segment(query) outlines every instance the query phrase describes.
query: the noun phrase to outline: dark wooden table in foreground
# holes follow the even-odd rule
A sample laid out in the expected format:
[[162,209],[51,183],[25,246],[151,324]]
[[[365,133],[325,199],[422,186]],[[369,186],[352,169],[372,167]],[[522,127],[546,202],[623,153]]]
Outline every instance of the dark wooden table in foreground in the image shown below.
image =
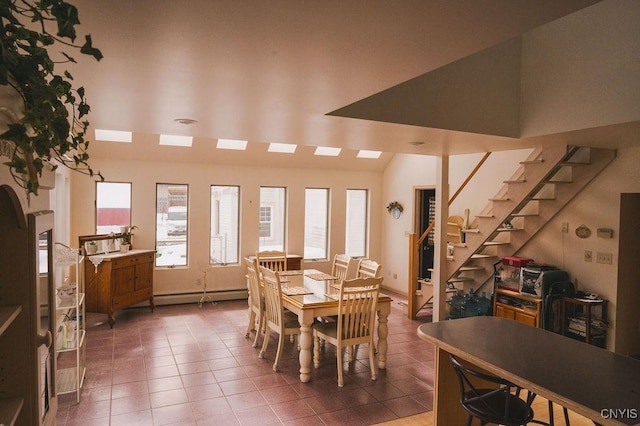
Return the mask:
[[640,425],[640,361],[622,356],[545,330],[524,325],[512,320],[494,317],[473,317],[420,325],[418,329],[419,337],[433,344],[436,352],[435,367],[434,425],[450,425],[465,424],[466,414],[460,405],[458,383],[449,358],[451,354],[489,372],[505,378],[520,386],[603,425]]

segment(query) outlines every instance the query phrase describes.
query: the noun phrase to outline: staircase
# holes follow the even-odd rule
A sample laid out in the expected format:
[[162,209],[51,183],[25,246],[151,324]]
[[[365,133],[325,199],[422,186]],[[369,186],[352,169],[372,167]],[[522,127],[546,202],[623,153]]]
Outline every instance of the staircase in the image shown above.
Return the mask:
[[449,285],[462,289],[470,287],[479,288],[493,277],[493,265],[503,257],[513,255],[547,223],[615,158],[615,150],[561,145],[536,149],[526,160],[521,162],[519,168],[509,180],[505,181],[502,187],[470,225],[470,229],[464,230],[465,243],[454,244],[453,256],[448,257],[446,275]]

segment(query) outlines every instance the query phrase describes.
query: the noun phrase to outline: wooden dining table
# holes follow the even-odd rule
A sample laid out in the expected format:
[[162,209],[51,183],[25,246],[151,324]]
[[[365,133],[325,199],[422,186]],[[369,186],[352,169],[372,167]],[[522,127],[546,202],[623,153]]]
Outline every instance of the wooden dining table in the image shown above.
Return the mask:
[[434,425],[451,425],[464,424],[467,416],[461,405],[458,384],[449,355],[451,354],[467,363],[510,381],[514,384],[567,408],[602,425],[640,425],[640,361],[627,357],[542,329],[529,326],[510,319],[483,316],[428,323],[419,326],[417,333],[420,338],[433,344],[435,348],[435,362]]
[[[312,326],[315,319],[319,317],[334,316],[338,314],[338,298],[339,290],[336,286],[336,278],[315,269],[280,271],[280,278],[283,291],[283,303],[285,308],[295,313],[298,317],[300,328],[299,344],[300,348],[299,360],[300,366],[300,381],[304,383],[311,381],[312,355]],[[379,294],[377,312],[378,320],[378,326],[377,330],[378,338],[377,346],[378,358],[378,368],[386,369],[387,357],[388,316],[390,312],[392,299],[387,295]]]

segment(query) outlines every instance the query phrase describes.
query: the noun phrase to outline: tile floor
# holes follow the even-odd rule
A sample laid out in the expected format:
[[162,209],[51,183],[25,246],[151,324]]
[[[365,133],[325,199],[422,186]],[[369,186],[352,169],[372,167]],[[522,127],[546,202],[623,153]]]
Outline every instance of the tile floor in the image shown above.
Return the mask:
[[407,319],[405,307],[395,295],[389,322],[389,346],[387,370],[380,370],[378,381],[371,381],[366,347],[361,347],[356,361],[345,365],[345,387],[338,388],[334,347],[326,344],[319,369],[313,369],[311,382],[304,384],[299,381],[297,347],[287,341],[279,373],[272,370],[277,341],[274,333],[264,360],[258,358],[258,349],[251,346],[254,337],[244,338],[248,319],[246,301],[225,301],[200,307],[196,304],[157,307],[153,314],[147,309],[130,309],[117,313],[115,327],[109,328],[104,314],[87,314],[87,372],[80,403],[76,403],[75,394],[59,395],[58,426],[196,425],[369,425],[430,411],[432,407],[433,385],[433,351],[430,345],[418,339],[415,329],[429,317],[415,321]]

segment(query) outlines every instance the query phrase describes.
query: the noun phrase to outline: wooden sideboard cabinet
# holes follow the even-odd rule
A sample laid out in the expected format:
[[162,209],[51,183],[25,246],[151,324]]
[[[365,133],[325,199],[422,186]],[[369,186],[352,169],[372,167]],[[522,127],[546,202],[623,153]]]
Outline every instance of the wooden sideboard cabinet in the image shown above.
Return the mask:
[[106,313],[111,327],[115,324],[114,312],[142,302],[148,301],[153,312],[155,306],[153,300],[153,277],[155,250],[131,250],[125,253],[116,252],[100,255],[102,259],[96,266],[89,255],[85,261],[86,299],[86,308],[87,312]]
[[513,319],[522,323],[535,327],[540,327],[541,323],[541,316],[542,300],[537,298],[506,289],[496,289],[494,293],[494,316],[504,318]]

